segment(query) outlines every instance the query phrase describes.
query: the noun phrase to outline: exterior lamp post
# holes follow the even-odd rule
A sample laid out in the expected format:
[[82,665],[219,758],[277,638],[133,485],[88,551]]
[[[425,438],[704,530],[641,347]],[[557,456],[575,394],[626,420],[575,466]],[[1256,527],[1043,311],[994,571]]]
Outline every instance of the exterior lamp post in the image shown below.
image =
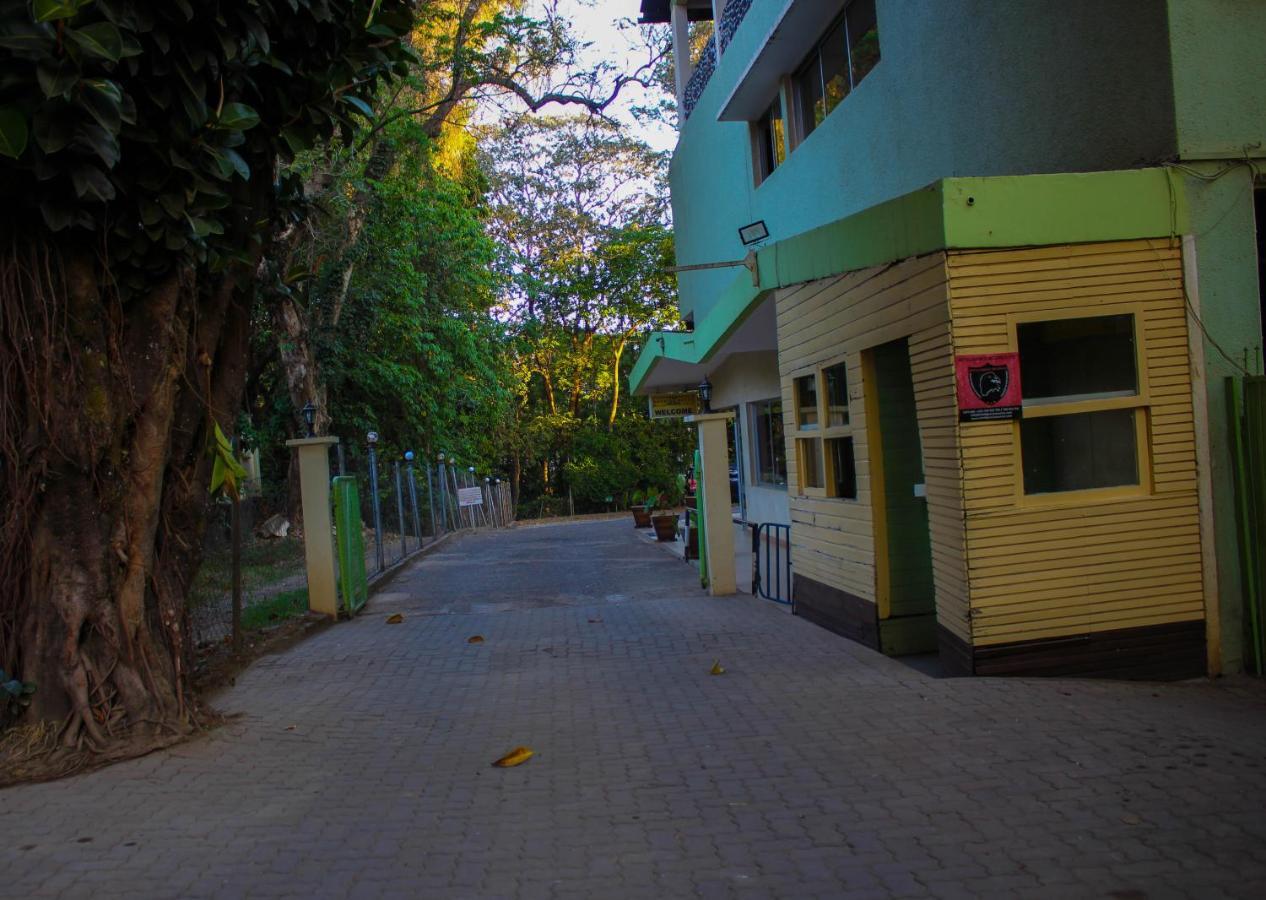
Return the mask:
[[306,424],[307,438],[311,438],[316,437],[314,427],[315,417],[317,409],[316,405],[310,399],[302,410],[303,418]]
[[698,386],[698,391],[701,404],[701,412],[705,414],[711,413],[712,384],[705,375],[705,376]]
[[447,531],[449,528],[449,512],[447,478],[446,463],[445,461],[446,455],[442,450],[438,455],[438,473],[440,489],[441,518],[443,522],[443,528]]
[[374,531],[375,529],[375,555],[377,571],[382,571],[385,567],[385,554],[382,539],[382,528],[376,464],[376,445],[380,435],[375,431],[369,431],[366,436],[368,447],[370,486]]
[[414,471],[414,463],[415,455],[413,451],[409,450],[404,455],[406,466],[406,478],[412,515],[413,532],[419,549],[422,544],[422,537],[420,527],[420,518],[418,508],[416,482]]

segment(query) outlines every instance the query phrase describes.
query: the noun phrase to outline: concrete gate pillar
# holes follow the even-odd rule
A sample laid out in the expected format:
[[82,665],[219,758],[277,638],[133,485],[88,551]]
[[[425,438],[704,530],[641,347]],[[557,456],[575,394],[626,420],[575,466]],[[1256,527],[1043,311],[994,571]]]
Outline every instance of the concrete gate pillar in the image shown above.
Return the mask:
[[309,601],[310,611],[336,617],[338,613],[331,514],[329,458],[328,448],[338,443],[338,437],[326,436],[289,440],[285,446],[297,448],[299,456],[302,507]]
[[686,421],[696,424],[703,472],[696,474],[703,493],[702,501],[706,520],[705,542],[701,550],[708,560],[709,591],[713,596],[730,595],[737,593],[734,535],[732,523],[729,483],[729,462],[727,434],[732,412],[707,413],[686,417]]

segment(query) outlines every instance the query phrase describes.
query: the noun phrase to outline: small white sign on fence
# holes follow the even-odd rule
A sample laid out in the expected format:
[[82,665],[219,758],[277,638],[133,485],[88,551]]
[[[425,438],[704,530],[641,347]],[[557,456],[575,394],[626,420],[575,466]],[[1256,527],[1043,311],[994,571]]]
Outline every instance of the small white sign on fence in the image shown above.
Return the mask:
[[460,507],[477,506],[483,504],[482,488],[478,487],[458,488],[458,499]]

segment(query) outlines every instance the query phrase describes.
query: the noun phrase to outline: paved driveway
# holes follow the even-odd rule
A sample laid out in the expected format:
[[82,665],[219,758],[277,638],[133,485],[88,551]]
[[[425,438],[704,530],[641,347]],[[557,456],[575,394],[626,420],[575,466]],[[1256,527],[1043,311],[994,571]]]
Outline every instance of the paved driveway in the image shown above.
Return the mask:
[[[217,704],[242,718],[206,739],[87,776],[0,792],[0,896],[291,896],[506,897],[1086,897],[1266,897],[1266,690],[1246,680],[1172,685],[929,678],[747,596],[714,600],[700,594],[691,571],[616,521],[536,527],[458,538],[406,574],[361,617],[253,666]],[[492,769],[490,762],[519,743],[534,747],[537,756],[517,769]],[[406,614],[400,626],[383,621],[395,610]],[[707,674],[718,657],[728,673]]]

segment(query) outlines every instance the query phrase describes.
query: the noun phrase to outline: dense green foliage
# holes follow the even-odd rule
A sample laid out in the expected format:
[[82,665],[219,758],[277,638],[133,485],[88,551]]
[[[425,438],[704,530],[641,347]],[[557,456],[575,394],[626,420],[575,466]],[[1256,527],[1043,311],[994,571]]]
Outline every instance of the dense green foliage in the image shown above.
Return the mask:
[[[205,262],[218,269],[231,259],[245,259],[244,247],[260,239],[260,222],[243,217],[250,181],[272,183],[272,163],[337,135],[348,140],[370,109],[381,78],[406,72],[408,53],[400,39],[412,29],[411,5],[403,0],[251,0],[239,3],[147,2],[115,0],[1,0],[0,46],[9,57],[0,76],[0,152],[12,161],[0,168],[0,190],[19,213],[43,222],[52,232],[76,230],[99,233],[108,243],[114,277],[140,291],[156,276],[185,261]],[[293,177],[278,183],[281,196],[297,197],[300,185]]]
[[680,423],[648,422],[642,398],[629,399],[627,379],[635,354],[630,350],[648,329],[674,326],[677,321],[675,283],[667,269],[673,262],[673,243],[667,219],[666,158],[611,122],[557,118],[517,121],[481,146],[492,185],[491,229],[499,244],[498,266],[506,281],[504,314],[513,340],[513,365],[517,380],[514,425],[515,471],[520,471],[520,513],[603,510],[626,503],[631,490],[665,485],[688,466],[690,431]]
[[[491,314],[499,285],[491,267],[495,248],[483,227],[483,182],[479,170],[459,155],[455,172],[445,171],[437,146],[412,119],[395,122],[379,135],[395,162],[380,179],[366,178],[367,150],[345,167],[327,194],[337,197],[361,190],[367,211],[358,239],[340,255],[325,255],[346,226],[346,210],[337,207],[311,217],[308,223],[322,234],[307,296],[312,323],[322,323],[312,336],[328,393],[330,432],[341,437],[352,466],[364,453],[364,435],[371,429],[380,433],[383,458],[398,458],[407,449],[431,459],[440,451],[457,454],[488,472],[498,466],[509,400],[504,332]],[[252,442],[266,449],[265,464],[273,482],[282,481],[289,454],[278,451],[295,415],[289,398],[278,386],[284,375],[272,347],[278,336],[264,323],[255,334],[256,355],[264,361],[251,398]],[[343,307],[334,325],[327,307],[336,301]]]

